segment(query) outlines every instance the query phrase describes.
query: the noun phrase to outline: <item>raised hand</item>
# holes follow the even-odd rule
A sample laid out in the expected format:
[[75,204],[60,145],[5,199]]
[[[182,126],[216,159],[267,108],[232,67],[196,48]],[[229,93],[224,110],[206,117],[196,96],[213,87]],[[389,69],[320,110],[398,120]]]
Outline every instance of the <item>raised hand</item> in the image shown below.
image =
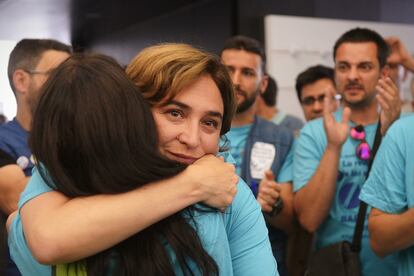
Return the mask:
[[381,108],[380,116],[381,124],[381,134],[384,135],[391,124],[400,117],[401,109],[402,104],[400,99],[398,87],[396,85],[388,76],[387,78],[379,80],[376,88],[378,92],[377,96],[376,96]]
[[328,143],[328,147],[337,147],[335,148],[341,147],[346,140],[348,135],[349,129],[348,123],[350,116],[351,110],[347,107],[344,108],[342,116],[342,122],[337,122],[334,117],[333,112],[336,108],[337,104],[332,97],[325,97],[324,100],[323,121]]
[[262,209],[262,211],[266,212],[270,212],[273,210],[273,206],[277,200],[280,196],[281,189],[279,184],[275,181],[275,178],[272,171],[271,170],[267,170],[266,172],[265,170],[265,176],[260,182],[257,196],[257,200],[260,205],[261,205]]
[[414,70],[414,68],[413,59],[408,51],[404,45],[399,38],[395,37],[387,37],[386,41],[390,48],[391,52],[387,60],[387,62],[399,64],[403,65],[405,68],[411,71]]
[[224,162],[223,158],[220,158],[213,155],[206,155],[198,160],[187,168],[185,172],[188,176],[188,179],[195,185],[195,189],[200,197],[200,201],[208,205],[222,210],[231,204],[237,192],[238,177],[236,174],[234,165]]

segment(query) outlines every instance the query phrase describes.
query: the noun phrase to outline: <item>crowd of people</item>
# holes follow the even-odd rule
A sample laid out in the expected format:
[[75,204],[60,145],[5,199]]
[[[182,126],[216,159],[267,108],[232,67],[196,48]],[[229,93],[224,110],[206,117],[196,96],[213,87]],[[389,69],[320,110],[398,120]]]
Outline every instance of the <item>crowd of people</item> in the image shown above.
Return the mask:
[[[0,275],[313,275],[307,260],[331,245],[345,241],[352,242],[362,201],[369,205],[362,226],[361,249],[355,251],[359,257],[358,275],[414,275],[414,235],[411,218],[414,214],[414,149],[409,145],[414,139],[414,116],[402,115],[398,69],[414,71],[414,59],[397,37],[384,38],[371,29],[355,28],[343,33],[333,46],[334,68],[316,64],[299,73],[294,86],[307,123],[282,111],[277,105],[278,85],[266,69],[266,55],[261,43],[252,38],[239,35],[225,41],[219,56],[187,44],[167,43],[150,46],[139,52],[124,69],[110,56],[96,53],[73,53],[71,47],[52,39],[24,39],[17,43],[9,58],[8,77],[17,102],[17,113],[14,119],[0,126],[0,200],[1,220]],[[377,153],[373,146],[377,136],[383,137]]]

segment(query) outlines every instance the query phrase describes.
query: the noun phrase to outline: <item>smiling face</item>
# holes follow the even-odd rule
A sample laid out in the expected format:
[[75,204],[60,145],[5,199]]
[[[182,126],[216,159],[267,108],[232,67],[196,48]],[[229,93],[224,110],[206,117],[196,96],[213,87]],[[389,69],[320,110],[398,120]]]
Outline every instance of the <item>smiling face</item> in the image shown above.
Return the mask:
[[375,43],[371,42],[364,42],[352,43],[348,42],[340,45],[337,50],[335,60],[335,78],[337,89],[342,95],[345,104],[351,107],[366,106],[374,103],[376,92],[376,86],[382,72],[377,56],[377,47]]
[[219,90],[217,86],[210,76],[204,75],[183,89],[171,100],[163,104],[152,107],[152,111],[158,130],[160,152],[170,159],[186,164],[191,164],[206,154],[216,154],[219,148],[218,145],[224,110],[223,101]]

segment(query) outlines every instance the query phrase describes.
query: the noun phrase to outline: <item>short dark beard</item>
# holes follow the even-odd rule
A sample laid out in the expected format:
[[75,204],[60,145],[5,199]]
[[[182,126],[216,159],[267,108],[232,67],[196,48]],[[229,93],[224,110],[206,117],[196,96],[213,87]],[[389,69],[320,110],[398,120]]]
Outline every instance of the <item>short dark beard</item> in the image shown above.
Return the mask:
[[257,90],[257,91],[238,105],[236,110],[236,114],[239,114],[244,112],[248,110],[255,102],[256,98],[259,94],[259,90]]
[[346,99],[346,97],[343,97],[343,100],[346,105],[352,109],[359,110],[357,109],[362,109],[371,105],[371,104],[374,100],[376,96],[376,94],[372,94],[357,102],[348,102]]

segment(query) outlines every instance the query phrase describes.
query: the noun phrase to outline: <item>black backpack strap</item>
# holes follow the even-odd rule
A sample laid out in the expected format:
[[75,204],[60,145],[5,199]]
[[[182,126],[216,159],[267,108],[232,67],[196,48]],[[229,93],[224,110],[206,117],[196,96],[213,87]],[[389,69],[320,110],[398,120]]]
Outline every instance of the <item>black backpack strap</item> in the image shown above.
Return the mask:
[[[366,216],[367,206],[366,202],[360,201],[359,211],[358,212],[357,221],[354,232],[353,239],[351,246],[351,250],[354,252],[360,252],[361,248],[361,243],[365,220]],[[372,149],[372,156],[370,160],[369,160],[367,173],[366,178],[367,179],[369,175],[376,153],[381,143],[382,138],[381,131],[381,122],[379,121],[377,125],[377,128]]]

